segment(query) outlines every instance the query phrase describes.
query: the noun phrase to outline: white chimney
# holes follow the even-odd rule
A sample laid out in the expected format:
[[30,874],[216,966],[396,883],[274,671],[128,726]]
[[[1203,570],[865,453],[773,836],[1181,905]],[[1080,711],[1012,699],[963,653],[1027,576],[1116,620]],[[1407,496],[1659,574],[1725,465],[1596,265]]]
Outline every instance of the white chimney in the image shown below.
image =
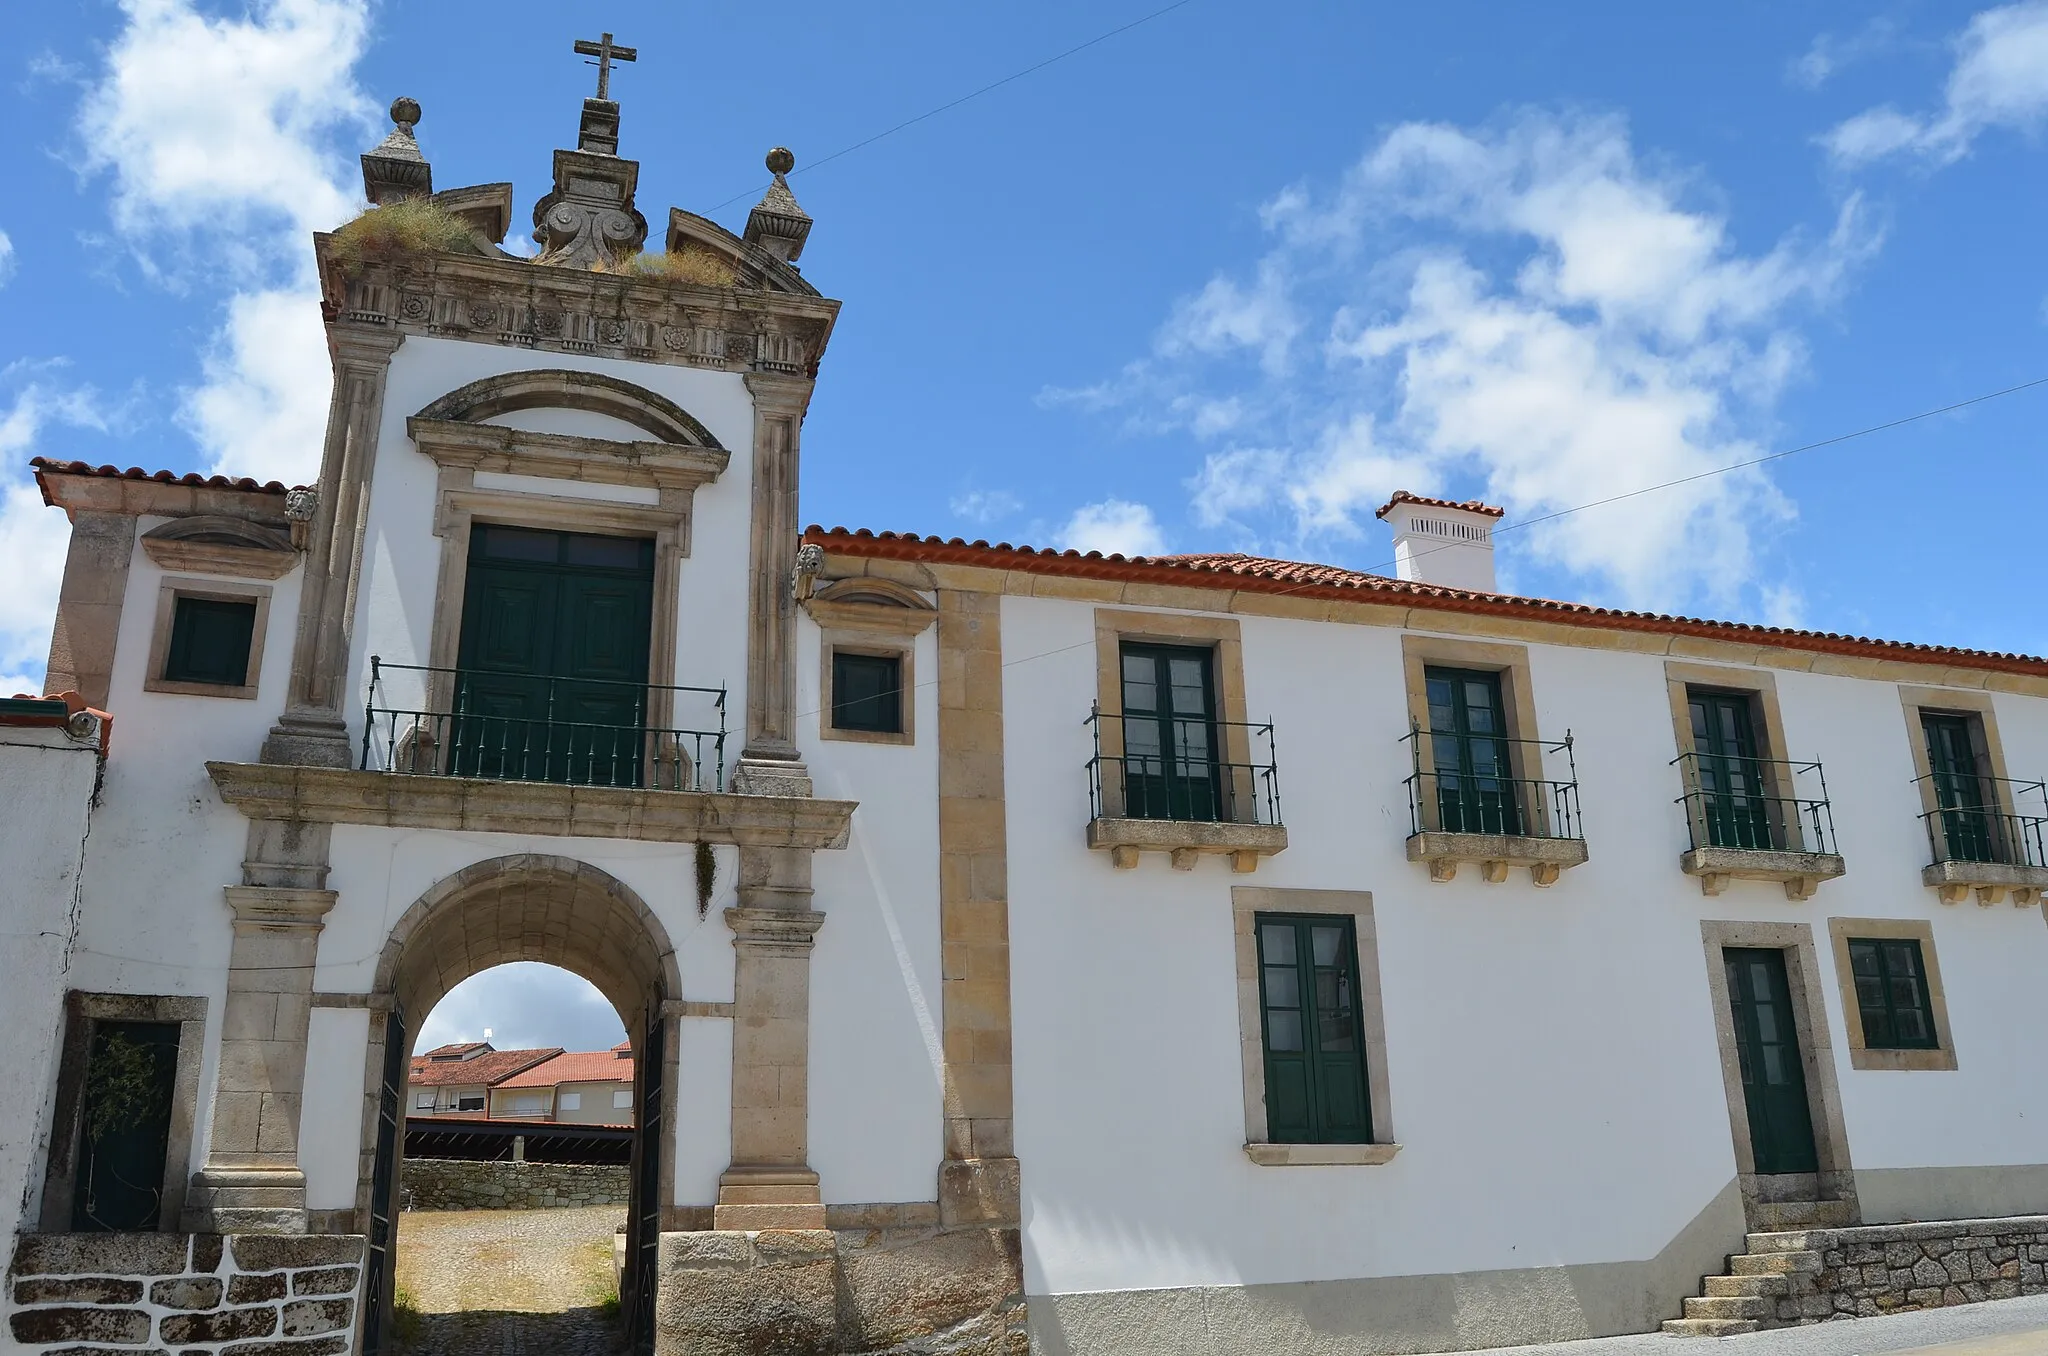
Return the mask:
[[1471,499],[1460,503],[1414,495],[1398,490],[1376,514],[1392,528],[1398,579],[1487,593],[1497,591],[1492,530],[1505,511]]

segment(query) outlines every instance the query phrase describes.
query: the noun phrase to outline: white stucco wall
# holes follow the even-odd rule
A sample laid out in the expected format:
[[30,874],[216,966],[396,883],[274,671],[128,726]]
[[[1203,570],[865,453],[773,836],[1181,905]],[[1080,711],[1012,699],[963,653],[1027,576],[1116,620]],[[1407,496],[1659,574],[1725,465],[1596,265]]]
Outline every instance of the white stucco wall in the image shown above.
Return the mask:
[[[727,713],[737,728],[745,710],[745,649],[753,427],[752,400],[739,374],[569,354],[536,355],[521,350],[454,340],[410,336],[392,357],[386,388],[366,538],[364,572],[346,692],[352,738],[360,739],[370,656],[395,664],[427,664],[442,543],[433,532],[438,470],[407,435],[405,420],[438,398],[484,377],[517,370],[556,368],[601,373],[645,387],[673,400],[699,420],[732,455],[728,469],[694,494],[689,554],[681,564],[673,682],[681,686],[728,687]],[[491,422],[535,430],[623,440],[647,440],[647,433],[612,417],[578,410],[540,409],[510,413]],[[738,735],[728,745],[728,768],[739,749]],[[417,685],[416,675],[391,680]]]
[[[1245,878],[1214,857],[1181,874],[1155,853],[1126,873],[1083,846],[1089,735],[1080,723],[1096,690],[1092,607],[1084,603],[1006,597],[1003,641],[1018,1149],[1024,1164],[1027,1290],[1048,1293],[1454,1272],[1652,1258],[1734,1177],[1735,1168],[1699,920],[1801,921],[1813,927],[1856,1167],[2031,1164],[2048,1157],[2034,1128],[2048,1121],[2048,1077],[2020,1010],[2048,956],[2048,932],[2035,910],[1944,908],[1918,878],[1925,858],[1904,718],[1894,684],[1790,672],[1776,678],[1791,754],[1824,760],[1849,876],[1794,904],[1773,884],[1737,882],[1711,900],[1676,865],[1686,844],[1662,659],[1603,650],[1529,647],[1540,733],[1575,733],[1590,861],[1541,891],[1521,871],[1490,887],[1469,867],[1446,885],[1406,859],[1406,716],[1398,630],[1242,617],[1249,716],[1275,718],[1289,848]],[[1246,1159],[1229,888],[1235,884],[1373,892],[1397,1158],[1377,1167],[1263,1169]],[[1830,916],[1930,918],[1954,1024],[1960,1073],[1855,1072],[1849,1068],[1826,922]],[[2048,703],[2001,697],[1999,723],[2013,771],[2048,766]]]
[[6,789],[7,805],[0,817],[0,995],[0,1080],[17,1094],[0,1103],[0,1237],[37,1221],[55,1090],[66,974],[72,948],[73,913],[88,832],[97,766],[97,741],[73,738],[64,728],[0,726],[0,786]]

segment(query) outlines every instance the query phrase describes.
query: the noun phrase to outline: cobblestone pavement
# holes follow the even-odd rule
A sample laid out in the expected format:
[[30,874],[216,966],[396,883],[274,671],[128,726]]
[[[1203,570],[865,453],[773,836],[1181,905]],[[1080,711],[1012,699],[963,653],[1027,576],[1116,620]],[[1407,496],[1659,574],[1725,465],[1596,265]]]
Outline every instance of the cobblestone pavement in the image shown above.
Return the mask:
[[399,1218],[397,1283],[401,1294],[400,1351],[412,1356],[613,1356],[618,1333],[611,1261],[613,1232],[624,1219],[624,1209],[613,1206],[525,1211],[417,1211]]
[[1493,1349],[1485,1356],[2048,1356],[2048,1294],[1862,1319],[1836,1321],[1724,1338],[1679,1338],[1657,1333],[1532,1346]]

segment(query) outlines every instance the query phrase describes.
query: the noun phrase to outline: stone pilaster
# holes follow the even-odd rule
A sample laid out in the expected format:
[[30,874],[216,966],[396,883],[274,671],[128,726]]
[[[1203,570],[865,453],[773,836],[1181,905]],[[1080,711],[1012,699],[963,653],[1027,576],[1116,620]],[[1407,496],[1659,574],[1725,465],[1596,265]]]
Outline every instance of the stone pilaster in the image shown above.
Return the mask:
[[77,691],[91,707],[106,709],[115,647],[138,526],[133,514],[76,509],[71,513],[71,533],[43,689],[48,694]]
[[752,475],[746,741],[733,778],[733,790],[745,794],[809,796],[812,786],[794,740],[796,605],[792,582],[799,536],[798,509],[800,427],[813,385],[809,378],[758,372],[744,378],[754,399],[755,417]]
[[1000,595],[945,589],[938,594],[939,700],[939,831],[945,1134],[938,1194],[942,1222],[948,1225],[1015,1225],[1019,1217],[1020,1181],[1013,1140],[1010,974],[1007,921],[1007,851],[1004,786]]
[[194,1232],[293,1234],[306,1232],[305,1177],[298,1164],[298,1141],[315,960],[319,935],[337,896],[332,890],[234,885],[223,892],[234,916],[227,995],[223,1006],[219,1063],[206,1165],[194,1175],[183,1227]]
[[810,909],[810,853],[804,849],[742,848],[738,906],[725,911],[736,949],[732,1107],[733,1163],[722,1177],[713,1221],[715,1229],[822,1229],[826,1223],[817,1174],[809,1168],[807,1137],[810,960],[815,935],[825,916]]
[[303,573],[300,608],[286,709],[263,743],[264,762],[345,767],[353,762],[342,706],[385,386],[390,360],[403,336],[386,330],[329,325],[328,338],[335,378],[315,511]]

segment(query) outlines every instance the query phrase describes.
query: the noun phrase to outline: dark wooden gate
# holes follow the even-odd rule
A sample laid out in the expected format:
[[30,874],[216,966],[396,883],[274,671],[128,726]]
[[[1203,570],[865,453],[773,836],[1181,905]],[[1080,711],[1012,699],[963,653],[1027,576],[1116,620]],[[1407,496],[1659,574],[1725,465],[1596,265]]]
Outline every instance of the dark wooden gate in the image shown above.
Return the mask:
[[403,1135],[404,1091],[409,1065],[406,1024],[403,1011],[395,1001],[386,1018],[370,1208],[370,1222],[365,1261],[365,1279],[361,1309],[363,1327],[362,1356],[382,1356],[387,1349],[387,1338],[394,1292],[395,1244],[395,1203],[399,1153]]
[[635,1063],[635,1136],[631,1168],[630,1205],[628,1215],[628,1251],[622,1305],[626,1312],[627,1352],[645,1356],[654,1349],[659,1237],[662,1229],[661,1152],[665,1116],[663,1102],[666,1055],[666,1020],[659,995],[652,1001]]

